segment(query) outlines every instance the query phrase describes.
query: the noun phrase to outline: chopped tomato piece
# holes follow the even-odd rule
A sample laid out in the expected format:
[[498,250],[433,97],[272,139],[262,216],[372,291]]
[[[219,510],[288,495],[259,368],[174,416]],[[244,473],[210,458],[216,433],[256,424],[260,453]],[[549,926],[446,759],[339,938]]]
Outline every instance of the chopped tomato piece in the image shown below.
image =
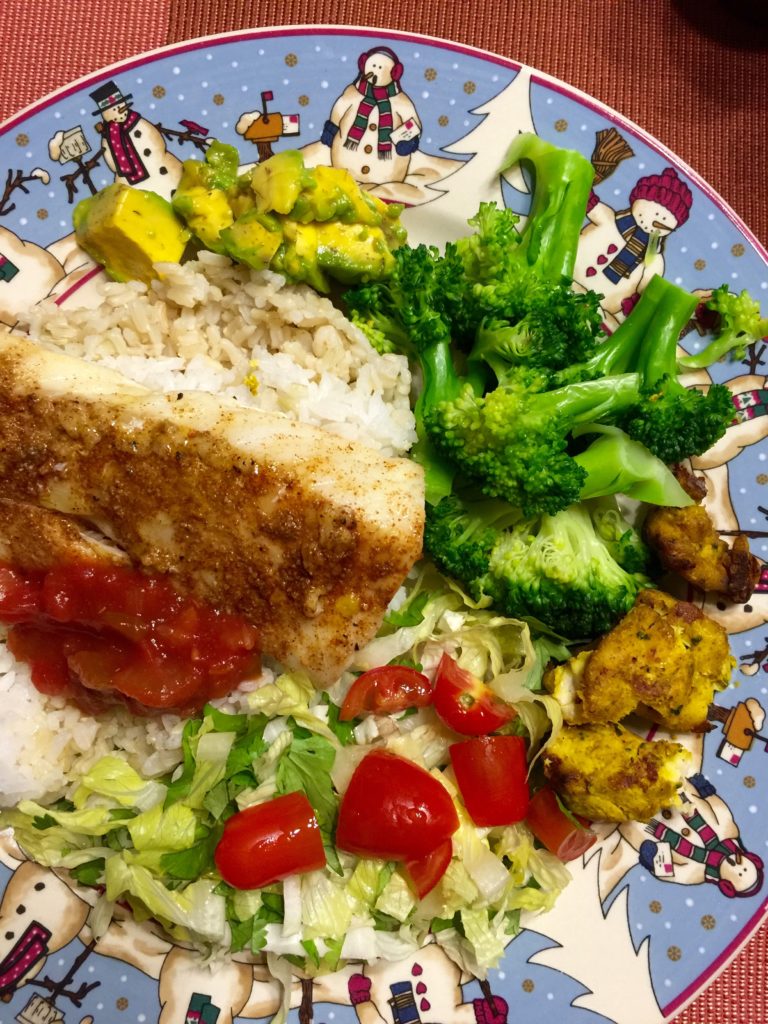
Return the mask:
[[451,861],[453,853],[453,844],[451,839],[447,839],[426,856],[419,858],[406,860],[403,866],[405,874],[420,899],[424,898],[438,883],[445,873]]
[[366,755],[355,770],[340,806],[336,838],[337,845],[346,852],[398,861],[426,857],[452,835],[460,825],[452,799],[443,785],[427,771],[414,763],[391,752],[379,750]]
[[122,567],[82,564],[59,567],[46,573],[28,574],[0,565],[0,621],[11,625],[7,644],[14,655],[30,664],[33,684],[46,694],[59,694],[76,701],[88,713],[97,713],[117,703],[125,703],[138,713],[172,711],[191,714],[209,699],[222,696],[258,668],[258,636],[254,627],[240,616],[221,612],[181,595],[167,578],[147,575]]
[[532,796],[526,819],[526,823],[537,839],[563,862],[571,861],[585,852],[598,840],[595,832],[569,817],[560,807],[555,792],[545,785]]
[[325,866],[326,859],[319,827],[313,808],[303,793],[293,792],[251,807],[233,815],[226,821],[222,835],[214,854],[215,863],[224,880],[233,887],[240,889],[254,889],[261,888],[292,875],[320,869]]
[[484,735],[499,729],[515,717],[515,710],[498,698],[488,686],[463,668],[448,654],[443,654],[437,668],[435,677],[434,708],[442,720],[454,731],[464,735]]
[[451,745],[449,751],[458,786],[468,812],[476,825],[484,827],[512,824],[523,820],[528,812],[529,795],[525,741],[519,736],[482,736]]
[[[19,623],[9,631],[7,641],[8,648],[17,660],[26,662],[30,665],[33,683],[39,691],[47,695],[72,696],[72,691],[63,637],[51,630],[47,630],[31,623]],[[78,643],[84,642],[83,635],[78,635],[76,639]]]
[[339,717],[341,721],[349,721],[362,715],[372,713],[384,715],[402,711],[412,707],[423,707],[432,703],[432,687],[428,678],[413,668],[405,666],[389,665],[369,670],[361,674],[352,685],[344,700]]

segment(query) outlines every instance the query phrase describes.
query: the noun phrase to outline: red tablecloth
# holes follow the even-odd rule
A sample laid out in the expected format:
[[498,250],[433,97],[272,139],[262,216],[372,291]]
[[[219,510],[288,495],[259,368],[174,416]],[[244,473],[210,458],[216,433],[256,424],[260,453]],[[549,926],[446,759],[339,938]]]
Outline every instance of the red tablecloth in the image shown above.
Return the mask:
[[[768,0],[577,0],[486,0],[482,5],[433,0],[313,0],[91,0],[7,0],[0,10],[3,55],[0,64],[0,121],[51,90],[110,63],[173,41],[246,27],[297,24],[344,24],[394,28],[447,38],[503,54],[561,78],[611,106],[652,133],[703,176],[739,214],[764,245],[768,245]],[[677,1018],[676,1024],[768,1024],[768,926],[763,926],[722,975]]]

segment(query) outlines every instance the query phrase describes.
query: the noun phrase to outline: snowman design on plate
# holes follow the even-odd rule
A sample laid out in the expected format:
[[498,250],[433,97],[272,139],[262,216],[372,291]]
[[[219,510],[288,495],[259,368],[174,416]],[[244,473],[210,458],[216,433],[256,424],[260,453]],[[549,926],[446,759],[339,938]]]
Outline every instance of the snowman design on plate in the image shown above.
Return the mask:
[[761,890],[764,878],[764,864],[762,858],[746,849],[741,841],[738,827],[728,806],[717,794],[715,786],[700,773],[689,778],[682,791],[683,803],[679,810],[666,810],[648,823],[644,830],[653,838],[642,840],[638,851],[640,863],[658,878],[687,885],[709,883],[717,885],[720,893],[728,898],[751,897]]
[[104,161],[115,176],[115,180],[154,191],[169,200],[181,177],[182,161],[168,150],[166,140],[171,137],[181,144],[190,141],[198,149],[204,151],[208,144],[207,129],[192,121],[182,120],[180,124],[184,130],[170,129],[150,121],[133,109],[131,93],[124,94],[115,82],[111,79],[89,94],[96,105],[93,115],[102,117],[95,127],[101,138],[101,151]]
[[357,76],[343,90],[334,102],[324,125],[320,139],[302,147],[306,165],[323,165],[346,169],[360,185],[382,199],[416,205],[435,199],[436,195],[429,187],[459,169],[462,161],[424,153],[421,149],[423,127],[416,106],[402,83],[405,70],[395,51],[387,46],[375,46],[357,56]]
[[575,284],[582,290],[593,290],[603,295],[601,304],[608,328],[615,328],[631,310],[650,279],[657,274],[664,275],[664,240],[688,220],[693,199],[691,191],[673,168],[665,168],[662,173],[644,176],[638,180],[629,195],[629,208],[618,212],[600,200],[593,189],[587,208],[588,225],[583,229],[574,272]]

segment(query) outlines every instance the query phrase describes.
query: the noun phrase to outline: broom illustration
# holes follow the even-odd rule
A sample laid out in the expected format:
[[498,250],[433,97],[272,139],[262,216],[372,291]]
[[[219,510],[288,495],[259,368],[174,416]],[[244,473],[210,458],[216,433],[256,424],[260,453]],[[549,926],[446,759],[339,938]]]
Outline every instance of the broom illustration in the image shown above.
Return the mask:
[[622,161],[634,156],[634,152],[621,134],[613,127],[609,129],[604,129],[596,132],[596,142],[590,159],[595,171],[593,185],[598,185],[613,173]]

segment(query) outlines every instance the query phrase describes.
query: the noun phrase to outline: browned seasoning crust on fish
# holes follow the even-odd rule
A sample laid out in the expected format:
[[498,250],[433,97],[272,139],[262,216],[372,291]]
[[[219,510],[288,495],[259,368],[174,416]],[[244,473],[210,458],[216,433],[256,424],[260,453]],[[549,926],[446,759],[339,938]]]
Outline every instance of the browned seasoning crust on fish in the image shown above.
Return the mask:
[[260,629],[263,649],[290,666],[305,667],[319,682],[332,683],[357,648],[373,637],[391,597],[420,553],[423,524],[423,481],[420,468],[404,459],[386,459],[371,450],[308,427],[199,394],[158,396],[87,363],[82,391],[55,383],[60,375],[74,372],[79,361],[16,342],[0,347],[0,484],[4,498],[81,517],[97,526],[146,571],[170,573],[182,590],[225,610],[241,612]]
[[101,538],[84,533],[82,526],[75,519],[23,502],[19,502],[0,497],[0,563],[7,563],[26,571],[44,571],[57,566],[95,562],[112,565],[124,565],[129,563],[125,553],[106,543]]

